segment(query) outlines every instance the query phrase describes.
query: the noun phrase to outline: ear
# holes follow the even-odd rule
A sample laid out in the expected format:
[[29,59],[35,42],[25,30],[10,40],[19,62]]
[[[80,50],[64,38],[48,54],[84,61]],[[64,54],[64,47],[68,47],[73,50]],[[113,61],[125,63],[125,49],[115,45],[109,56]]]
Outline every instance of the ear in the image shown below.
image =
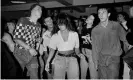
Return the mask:
[[108,13],[108,17],[110,17],[111,13]]
[[46,23],[43,24],[46,26]]

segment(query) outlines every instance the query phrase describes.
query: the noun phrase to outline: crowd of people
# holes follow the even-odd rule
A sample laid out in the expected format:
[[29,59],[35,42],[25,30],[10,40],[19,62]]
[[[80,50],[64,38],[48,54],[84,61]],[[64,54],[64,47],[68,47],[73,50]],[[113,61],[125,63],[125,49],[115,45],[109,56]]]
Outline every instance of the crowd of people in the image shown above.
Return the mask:
[[[42,6],[39,4],[33,4],[29,11],[29,16],[25,17],[21,17],[17,22],[13,21],[6,22],[6,24],[2,30],[2,34],[1,38],[2,48],[1,47],[2,53],[2,78],[5,79],[21,78],[40,79],[88,79],[120,79],[121,63],[120,65],[121,58],[124,65],[123,78],[129,78],[133,79],[133,6],[129,8],[130,16],[125,12],[120,12],[116,18],[118,20],[110,20],[111,14],[111,9],[107,7],[99,7],[97,13],[93,13],[89,15],[83,19],[80,18],[76,20],[72,20],[70,16],[66,13],[61,12],[56,15],[56,17],[51,16],[47,16],[43,18],[43,24],[39,23],[39,19],[41,18],[42,14]],[[129,77],[125,77],[125,75],[129,75]],[[130,71],[126,73],[127,69]]]

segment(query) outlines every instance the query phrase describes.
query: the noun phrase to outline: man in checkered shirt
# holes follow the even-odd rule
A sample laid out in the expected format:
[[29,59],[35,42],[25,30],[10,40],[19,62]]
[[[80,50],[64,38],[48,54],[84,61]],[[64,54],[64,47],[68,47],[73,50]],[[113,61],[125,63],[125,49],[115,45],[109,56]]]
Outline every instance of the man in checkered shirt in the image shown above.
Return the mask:
[[39,42],[40,38],[41,29],[41,25],[36,21],[41,17],[42,11],[42,9],[40,5],[39,4],[35,4],[31,6],[30,13],[30,17],[26,17],[20,18],[20,19],[17,24],[16,27],[15,31],[14,32],[14,39],[16,43],[16,48],[15,46],[14,54],[16,58],[20,64],[23,70],[24,70],[24,67],[26,67],[28,71],[28,73],[27,73],[30,77],[32,79],[37,79],[38,77],[38,63],[37,58],[36,43]]

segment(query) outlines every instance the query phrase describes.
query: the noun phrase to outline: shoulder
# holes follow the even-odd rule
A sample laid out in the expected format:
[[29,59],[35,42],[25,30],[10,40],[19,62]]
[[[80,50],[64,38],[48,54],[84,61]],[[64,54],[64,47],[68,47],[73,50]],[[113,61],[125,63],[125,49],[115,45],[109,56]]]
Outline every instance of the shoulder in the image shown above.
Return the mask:
[[110,24],[117,26],[121,24],[115,21],[110,21]]
[[20,24],[24,24],[30,21],[28,19],[27,17],[21,17],[18,21],[19,22],[16,24],[22,25]]
[[4,35],[2,39],[4,40],[7,39],[5,40],[10,39],[11,39],[11,37],[8,33],[4,33]]
[[98,24],[98,25],[94,27],[91,31],[92,31],[92,33],[96,32],[99,27],[100,27],[100,24]]
[[71,33],[72,35],[77,36],[78,34],[78,33],[74,31],[70,31],[70,35]]
[[41,27],[41,25],[38,21],[37,24],[37,26]]
[[50,38],[54,39],[58,39],[58,33],[57,33],[51,36],[53,37]]
[[26,17],[22,17],[18,20],[22,22],[29,20],[28,19],[27,17]]

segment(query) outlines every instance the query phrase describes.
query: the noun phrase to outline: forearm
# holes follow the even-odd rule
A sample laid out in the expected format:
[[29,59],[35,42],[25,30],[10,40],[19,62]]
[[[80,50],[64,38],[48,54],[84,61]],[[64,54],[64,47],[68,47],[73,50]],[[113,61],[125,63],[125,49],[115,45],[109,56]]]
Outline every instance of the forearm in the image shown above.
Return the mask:
[[31,47],[23,42],[22,40],[15,40],[16,44],[17,42],[18,44],[26,49],[30,49]]
[[80,53],[80,52],[79,48],[75,48],[75,52],[78,56]]
[[50,62],[55,52],[55,50],[51,49],[48,57],[47,62]]

